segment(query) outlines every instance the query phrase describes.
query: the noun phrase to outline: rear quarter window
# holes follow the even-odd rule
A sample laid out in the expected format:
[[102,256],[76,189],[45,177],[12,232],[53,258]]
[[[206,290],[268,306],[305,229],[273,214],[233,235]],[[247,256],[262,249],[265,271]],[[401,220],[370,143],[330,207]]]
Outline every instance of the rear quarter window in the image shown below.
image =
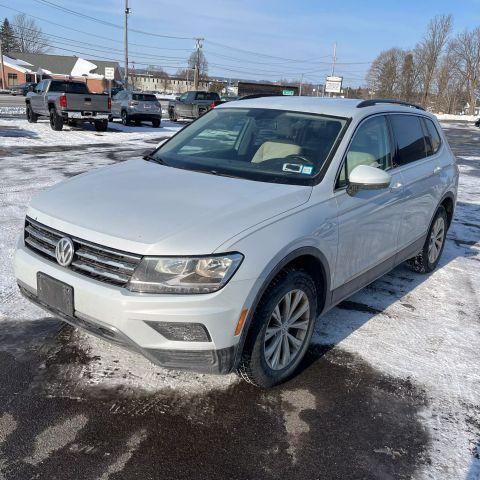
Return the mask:
[[427,157],[426,146],[426,140],[420,117],[419,116],[403,114],[389,115],[397,145],[397,151],[396,166],[404,165]]
[[428,155],[433,155],[437,153],[441,145],[441,138],[435,125],[430,119],[424,118],[424,124],[426,128],[427,132],[427,151]]

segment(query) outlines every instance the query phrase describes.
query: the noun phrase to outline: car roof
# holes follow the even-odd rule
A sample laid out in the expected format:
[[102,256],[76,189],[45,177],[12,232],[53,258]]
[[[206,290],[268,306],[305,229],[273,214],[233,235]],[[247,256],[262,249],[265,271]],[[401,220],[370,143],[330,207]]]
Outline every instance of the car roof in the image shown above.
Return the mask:
[[215,108],[257,108],[274,109],[328,115],[349,118],[362,118],[373,113],[391,112],[414,113],[420,113],[431,118],[433,116],[427,112],[413,107],[392,103],[380,103],[359,108],[356,107],[364,100],[358,99],[326,98],[322,97],[296,96],[269,96],[260,98],[233,101],[220,105]]

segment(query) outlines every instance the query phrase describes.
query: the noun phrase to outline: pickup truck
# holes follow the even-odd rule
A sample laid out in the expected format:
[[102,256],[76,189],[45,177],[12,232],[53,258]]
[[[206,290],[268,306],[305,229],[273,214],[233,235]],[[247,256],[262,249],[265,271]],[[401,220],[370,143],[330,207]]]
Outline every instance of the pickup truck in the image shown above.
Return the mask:
[[33,91],[29,92],[26,97],[26,110],[27,118],[30,123],[35,123],[40,116],[48,116],[52,130],[62,130],[64,123],[79,123],[86,122],[93,123],[96,131],[106,131],[111,108],[111,100],[107,94],[95,94],[90,92],[84,82],[53,79],[46,79],[38,83]]
[[220,103],[220,98],[218,93],[201,91],[190,91],[183,94],[174,101],[170,101],[168,110],[170,121],[176,121],[180,118],[195,119],[205,113],[213,107]]

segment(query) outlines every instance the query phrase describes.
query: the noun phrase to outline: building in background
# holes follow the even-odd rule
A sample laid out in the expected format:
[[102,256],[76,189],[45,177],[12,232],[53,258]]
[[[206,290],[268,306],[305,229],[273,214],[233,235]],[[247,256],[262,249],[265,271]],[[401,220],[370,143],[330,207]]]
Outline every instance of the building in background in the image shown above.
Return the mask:
[[[164,73],[151,73],[149,74],[131,73],[130,78],[134,89],[142,91],[155,92],[169,94],[180,94],[194,89],[194,83],[193,78],[185,78],[174,76],[169,76]],[[199,90],[209,91],[210,81],[199,81]]]
[[79,57],[71,56],[11,52],[4,56],[4,65],[6,81],[5,89],[18,84],[29,82],[37,82],[46,78],[68,78],[85,81],[90,91],[94,93],[100,93],[108,90],[108,81],[104,79],[105,67],[112,67],[115,71],[115,81],[120,81],[121,77],[118,62],[95,60],[89,60]]

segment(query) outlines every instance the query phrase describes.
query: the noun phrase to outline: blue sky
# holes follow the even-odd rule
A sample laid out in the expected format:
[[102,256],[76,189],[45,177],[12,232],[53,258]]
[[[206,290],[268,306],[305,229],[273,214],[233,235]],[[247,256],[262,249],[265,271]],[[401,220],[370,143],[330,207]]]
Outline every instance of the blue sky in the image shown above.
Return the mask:
[[[255,79],[299,78],[303,72],[306,79],[314,83],[321,83],[330,69],[332,46],[337,41],[338,66],[336,72],[344,76],[347,84],[354,85],[361,84],[370,61],[383,49],[394,46],[406,48],[413,47],[421,37],[430,18],[437,14],[450,13],[454,15],[454,32],[480,26],[480,0],[383,0],[356,1],[306,0],[287,1],[281,0],[183,0],[176,2],[160,0],[131,0],[130,28],[138,30],[188,38],[184,39],[171,39],[130,32],[130,57],[138,68],[151,64],[163,66],[171,73],[185,64],[190,51],[194,46],[193,36],[205,37],[204,51],[210,66],[210,74]],[[43,18],[36,20],[45,32],[62,38],[51,37],[51,44],[63,48],[55,53],[97,58],[122,59],[123,30],[66,13],[36,0],[0,0],[0,16],[12,17],[17,13],[14,9]],[[47,0],[81,13],[122,26],[124,0],[91,0],[75,1]],[[253,56],[241,50],[257,52]],[[54,25],[43,20],[60,24]]]

